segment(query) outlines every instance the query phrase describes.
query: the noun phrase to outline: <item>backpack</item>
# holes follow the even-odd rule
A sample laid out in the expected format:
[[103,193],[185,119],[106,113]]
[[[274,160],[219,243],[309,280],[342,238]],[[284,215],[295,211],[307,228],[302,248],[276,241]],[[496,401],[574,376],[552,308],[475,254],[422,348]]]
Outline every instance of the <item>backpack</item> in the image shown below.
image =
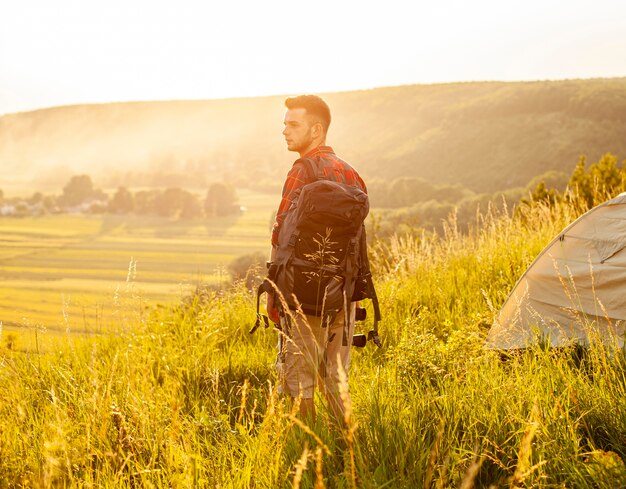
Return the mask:
[[[367,298],[372,299],[375,313],[373,330],[367,336],[380,346],[377,327],[380,316],[378,301],[371,277],[367,249],[364,221],[369,211],[369,198],[361,188],[344,183],[342,174],[330,171],[325,176],[323,159],[319,165],[311,159],[300,159],[295,163],[304,165],[308,183],[297,190],[280,229],[275,260],[269,264],[268,276],[257,290],[257,319],[251,333],[257,329],[263,320],[268,327],[269,323],[267,316],[259,314],[260,296],[263,292],[272,293],[278,290],[289,309],[299,310],[308,315],[323,317],[322,325],[330,324],[339,312],[343,310],[347,331],[350,319],[349,303]],[[348,344],[344,333],[343,344]]]

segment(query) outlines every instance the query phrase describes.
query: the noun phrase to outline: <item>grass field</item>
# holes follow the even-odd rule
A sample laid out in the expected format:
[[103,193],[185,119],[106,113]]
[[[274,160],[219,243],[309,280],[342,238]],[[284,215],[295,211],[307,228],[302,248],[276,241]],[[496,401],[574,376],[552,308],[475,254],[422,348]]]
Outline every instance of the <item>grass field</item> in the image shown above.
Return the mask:
[[[315,421],[296,418],[297,406],[278,395],[275,362],[277,333],[270,328],[247,334],[254,320],[254,295],[241,284],[222,293],[210,292],[178,306],[156,308],[142,316],[133,311],[120,313],[121,332],[83,338],[78,335],[59,338],[58,347],[40,355],[17,353],[0,343],[0,487],[161,488],[287,489],[546,488],[626,488],[626,356],[595,343],[587,350],[534,348],[506,357],[484,348],[484,337],[497,310],[521,273],[551,238],[579,214],[577,206],[537,204],[514,213],[483,215],[469,234],[459,233],[451,219],[445,236],[399,236],[373,244],[371,256],[382,311],[381,348],[353,349],[350,371],[351,403],[345,397],[346,417],[337,425],[322,398],[315,399],[319,414]],[[368,332],[371,317],[357,329]]]
[[35,347],[35,333],[49,335],[72,333],[92,334],[122,326],[127,313],[139,314],[148,306],[159,303],[170,304],[187,295],[199,285],[218,284],[228,281],[227,265],[239,256],[257,251],[267,251],[270,220],[277,200],[276,196],[240,191],[240,202],[246,209],[240,216],[216,219],[176,220],[155,217],[106,215],[102,216],[72,215],[55,215],[27,218],[0,218],[0,320],[4,329],[18,336],[18,347],[31,350]]

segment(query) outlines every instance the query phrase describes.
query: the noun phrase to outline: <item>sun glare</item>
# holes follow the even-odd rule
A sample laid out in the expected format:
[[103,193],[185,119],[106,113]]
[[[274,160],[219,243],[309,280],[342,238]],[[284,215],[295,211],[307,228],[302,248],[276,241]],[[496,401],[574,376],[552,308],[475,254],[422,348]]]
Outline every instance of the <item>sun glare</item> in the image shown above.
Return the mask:
[[403,84],[479,80],[519,80],[578,77],[619,76],[626,74],[625,42],[620,23],[626,13],[626,5],[616,2],[603,2],[604,9],[594,9],[581,0],[571,1],[565,9],[560,2],[528,1],[518,8],[492,0],[468,3],[455,0],[438,3],[422,3],[391,0],[382,5],[347,0],[340,3],[322,0],[311,6],[284,1],[185,2],[173,3],[116,0],[95,5],[73,0],[62,0],[53,3],[41,1],[6,3],[0,7],[0,113],[61,104],[137,100],[218,98],[304,92],[327,92]]

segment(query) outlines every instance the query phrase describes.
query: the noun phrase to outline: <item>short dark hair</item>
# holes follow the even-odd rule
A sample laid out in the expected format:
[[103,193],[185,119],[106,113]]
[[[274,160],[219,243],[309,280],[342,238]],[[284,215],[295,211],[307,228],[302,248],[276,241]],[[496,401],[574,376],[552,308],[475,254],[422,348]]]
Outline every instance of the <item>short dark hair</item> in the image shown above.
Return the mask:
[[301,95],[287,98],[285,101],[285,106],[289,109],[304,108],[308,114],[320,119],[322,125],[325,133],[327,132],[331,121],[331,116],[329,107],[325,101],[320,97],[316,95],[310,95]]

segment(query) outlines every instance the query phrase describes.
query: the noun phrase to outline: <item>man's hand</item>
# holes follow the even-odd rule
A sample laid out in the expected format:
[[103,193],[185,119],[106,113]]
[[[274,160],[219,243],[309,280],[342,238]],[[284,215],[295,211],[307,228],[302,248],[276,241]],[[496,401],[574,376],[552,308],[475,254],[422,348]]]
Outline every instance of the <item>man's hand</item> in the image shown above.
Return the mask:
[[280,319],[279,318],[279,311],[274,302],[274,294],[268,293],[267,296],[267,305],[266,307],[269,319],[276,324],[279,324]]

